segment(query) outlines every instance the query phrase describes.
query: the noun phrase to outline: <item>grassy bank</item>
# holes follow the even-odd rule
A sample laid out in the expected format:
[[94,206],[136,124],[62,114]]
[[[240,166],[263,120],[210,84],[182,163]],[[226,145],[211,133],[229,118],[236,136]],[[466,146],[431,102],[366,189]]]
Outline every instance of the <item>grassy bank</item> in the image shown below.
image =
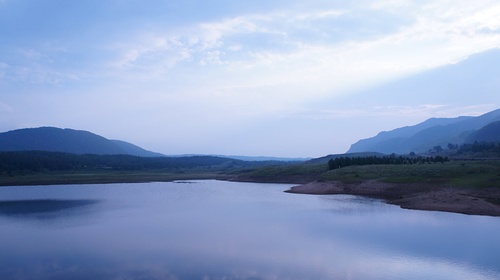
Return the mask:
[[442,163],[403,165],[378,165],[350,166],[329,171],[327,163],[315,163],[279,164],[268,166],[224,170],[224,168],[212,169],[208,168],[186,169],[181,171],[167,170],[140,170],[124,171],[102,170],[74,171],[0,173],[0,186],[19,185],[77,184],[166,181],[192,179],[216,179],[257,182],[294,183],[300,184],[315,181],[337,181],[345,183],[357,183],[368,180],[377,180],[382,182],[407,184],[412,183],[420,183],[428,185],[437,185],[450,187],[477,188],[487,188],[491,187],[500,188],[500,161],[494,160],[462,160]]
[[325,172],[317,180],[328,181],[356,182],[358,181],[376,179],[383,182],[394,183],[420,183],[446,185],[452,187],[476,187],[480,188],[489,187],[500,187],[500,161],[484,161],[452,161],[444,163],[406,165],[381,165],[351,166],[336,170]]
[[181,172],[158,171],[156,170],[149,171],[145,170],[139,171],[101,171],[58,172],[39,172],[12,174],[4,174],[0,175],[0,186],[42,185],[71,184],[94,184],[117,183],[157,182],[164,182],[177,180],[200,179],[227,179],[229,176],[220,173],[203,171]]
[[262,166],[232,166],[222,165],[187,168],[124,170],[101,169],[68,171],[18,172],[5,171],[0,173],[0,186],[44,185],[65,184],[91,184],[157,182],[196,179],[214,179],[253,182],[301,184],[292,188],[289,192],[309,194],[341,194],[362,195],[380,198],[404,208],[413,209],[441,211],[478,215],[500,216],[500,160],[455,160],[451,162],[397,165],[390,164],[380,165],[347,166],[330,171],[326,162],[287,163]]
[[259,168],[249,172],[239,174],[234,180],[262,182],[271,182],[304,183],[314,181],[339,181],[345,183],[357,183],[367,180],[377,180],[389,183],[399,183],[403,184],[414,183],[419,183],[435,185],[445,185],[449,187],[470,187],[479,188],[496,187],[500,188],[500,161],[496,160],[460,160],[442,163],[401,165],[375,165],[353,166],[344,167],[339,169],[329,170],[327,164],[323,163],[306,163],[284,166],[275,166]]
[[277,165],[240,170],[240,171],[232,173],[232,180],[239,181],[257,182],[278,183],[305,183],[317,180],[328,171],[328,167],[326,164],[310,163],[297,163],[299,164]]

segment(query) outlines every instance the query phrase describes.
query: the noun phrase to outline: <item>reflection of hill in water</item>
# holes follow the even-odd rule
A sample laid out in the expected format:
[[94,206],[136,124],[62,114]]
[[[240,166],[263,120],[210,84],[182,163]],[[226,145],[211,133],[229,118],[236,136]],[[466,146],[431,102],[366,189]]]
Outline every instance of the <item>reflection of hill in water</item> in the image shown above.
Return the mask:
[[78,208],[85,208],[96,204],[100,202],[99,200],[67,200],[45,199],[39,199],[35,200],[18,200],[0,201],[0,216],[19,216],[36,217],[40,215],[50,214],[54,214],[64,212]]

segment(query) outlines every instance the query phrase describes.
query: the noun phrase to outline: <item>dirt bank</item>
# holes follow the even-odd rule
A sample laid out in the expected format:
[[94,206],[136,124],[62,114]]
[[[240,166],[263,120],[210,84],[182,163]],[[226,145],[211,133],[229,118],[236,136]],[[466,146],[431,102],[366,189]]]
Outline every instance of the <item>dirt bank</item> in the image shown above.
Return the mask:
[[500,216],[500,205],[497,203],[500,199],[500,190],[495,188],[487,189],[464,188],[419,184],[393,184],[380,182],[376,180],[368,180],[357,183],[325,182],[313,182],[292,187],[288,192],[290,193],[311,194],[346,194],[367,196],[381,198],[392,204],[398,205],[403,208],[409,209],[422,210],[441,211],[475,215]]

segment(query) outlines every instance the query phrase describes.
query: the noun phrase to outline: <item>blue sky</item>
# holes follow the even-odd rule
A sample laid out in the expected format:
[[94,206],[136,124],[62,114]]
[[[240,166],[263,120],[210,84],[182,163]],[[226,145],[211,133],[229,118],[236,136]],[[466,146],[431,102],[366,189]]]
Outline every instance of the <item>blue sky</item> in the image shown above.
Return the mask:
[[156,1],[110,0],[104,1],[0,0],[0,132],[25,127],[52,126],[88,130],[111,139],[121,139],[164,154],[208,154],[313,157],[345,152],[354,141],[374,135],[380,131],[417,123],[431,117],[452,117],[460,115],[478,115],[499,107],[500,97],[494,92],[500,85],[494,77],[499,64],[494,62],[500,55],[496,50],[500,45],[500,3],[496,1],[416,1],[394,0],[346,1],[235,1],[213,0]]

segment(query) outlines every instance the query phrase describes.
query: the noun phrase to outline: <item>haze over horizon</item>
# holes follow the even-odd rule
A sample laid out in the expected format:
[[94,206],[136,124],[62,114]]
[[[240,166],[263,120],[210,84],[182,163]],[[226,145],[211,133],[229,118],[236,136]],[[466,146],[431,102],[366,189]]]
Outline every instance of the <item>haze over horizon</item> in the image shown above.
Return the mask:
[[160,1],[109,0],[67,1],[0,0],[0,132],[27,127],[52,126],[90,131],[110,139],[120,139],[163,154],[207,154],[292,157],[315,157],[347,151],[352,143],[382,131],[415,124],[432,117],[476,116],[500,107],[498,70],[500,63],[500,3],[496,1],[401,1],[385,0],[348,2],[344,1],[224,1],[220,0]]

